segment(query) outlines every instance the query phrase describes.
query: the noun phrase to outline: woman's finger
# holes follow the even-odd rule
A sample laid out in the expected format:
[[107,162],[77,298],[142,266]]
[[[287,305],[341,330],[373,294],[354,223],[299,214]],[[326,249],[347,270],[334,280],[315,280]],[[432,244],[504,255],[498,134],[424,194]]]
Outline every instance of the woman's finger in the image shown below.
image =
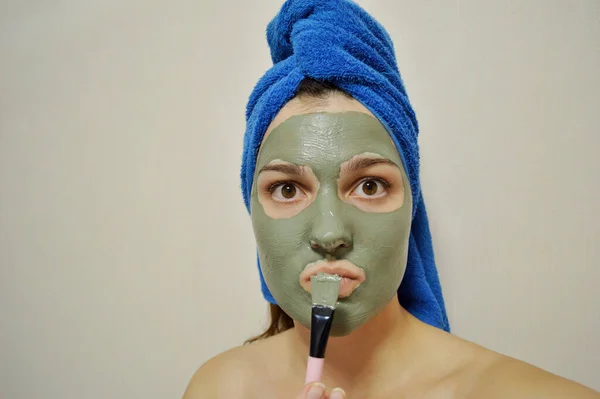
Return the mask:
[[322,399],[326,398],[325,393],[326,388],[324,384],[316,382],[317,383],[312,383],[305,386],[301,393],[297,397],[297,399]]
[[331,399],[346,399],[347,397],[344,390],[340,388],[336,388],[332,390],[329,397]]

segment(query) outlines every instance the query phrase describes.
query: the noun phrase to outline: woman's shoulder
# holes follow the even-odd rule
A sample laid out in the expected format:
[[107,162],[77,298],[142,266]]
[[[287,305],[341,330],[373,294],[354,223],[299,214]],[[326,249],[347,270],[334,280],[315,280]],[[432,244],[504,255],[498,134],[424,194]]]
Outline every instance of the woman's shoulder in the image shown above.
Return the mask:
[[515,399],[524,398],[530,399],[554,397],[580,399],[600,399],[600,394],[577,383],[558,376],[527,363],[501,354],[450,334],[444,334],[444,337],[438,337],[437,341],[444,350],[439,352],[452,353],[453,358],[458,359],[456,366],[446,377],[440,387],[461,387],[463,394],[457,396],[476,399],[483,398],[490,399],[511,397]]
[[[247,347],[244,346],[231,349],[212,358],[205,363],[196,371],[191,379],[184,395],[184,399],[191,399],[211,397],[230,396],[234,397],[238,395],[239,391],[247,382],[252,380],[252,373],[253,369],[250,365],[250,358]],[[237,381],[233,385],[231,381]]]
[[273,357],[280,351],[276,349],[282,345],[281,337],[275,336],[245,345],[233,348],[210,359],[199,368],[192,377],[184,395],[183,399],[193,399],[211,397],[243,397],[255,387],[259,387],[270,366],[274,364]]
[[489,399],[510,397],[515,399],[524,398],[529,399],[555,397],[579,399],[600,399],[600,394],[582,385],[546,371],[525,362],[481,348],[482,355],[488,359],[487,366],[477,370],[475,382],[468,397],[473,398],[480,398],[484,397]]
[[600,394],[582,385],[558,376],[522,361],[505,356],[500,356],[485,372],[481,374],[478,382],[470,397],[475,398],[485,397],[490,399],[510,397],[515,399],[524,398],[530,399],[554,397],[580,399],[600,399]]

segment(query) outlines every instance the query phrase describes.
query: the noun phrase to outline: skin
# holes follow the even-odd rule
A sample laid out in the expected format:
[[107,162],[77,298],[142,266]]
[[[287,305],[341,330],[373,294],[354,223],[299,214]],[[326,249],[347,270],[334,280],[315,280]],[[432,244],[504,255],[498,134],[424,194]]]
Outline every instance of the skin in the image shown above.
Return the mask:
[[[412,209],[410,186],[400,157],[387,131],[377,119],[365,113],[352,111],[340,113],[319,112],[293,116],[275,128],[263,143],[258,160],[251,200],[251,214],[264,278],[276,301],[286,313],[306,327],[310,326],[312,300],[310,294],[300,285],[299,276],[306,266],[320,260],[343,259],[349,261],[364,271],[366,279],[349,297],[340,299],[337,305],[332,331],[333,335],[346,335],[357,329],[381,310],[396,293],[406,268]],[[282,191],[287,183],[294,196],[286,199]],[[300,168],[299,172],[286,170],[291,166]]]
[[[324,386],[303,386],[309,342],[309,330],[296,320],[294,328],[273,337],[227,351],[206,362],[193,376],[184,395],[184,399],[216,398],[258,398],[262,399],[307,398],[311,387],[320,391],[316,397],[339,399],[344,397],[378,399],[388,398],[501,399],[543,399],[551,398],[600,399],[599,393],[520,361],[491,351],[423,323],[415,318],[402,308],[394,295],[382,309],[349,335],[330,338],[327,349],[323,380]],[[289,102],[275,118],[269,130],[273,129],[292,116],[318,112],[332,113],[358,111],[369,115],[369,111],[356,101],[337,95],[326,100],[296,99]],[[326,387],[342,387],[345,393],[338,389],[331,390]]]

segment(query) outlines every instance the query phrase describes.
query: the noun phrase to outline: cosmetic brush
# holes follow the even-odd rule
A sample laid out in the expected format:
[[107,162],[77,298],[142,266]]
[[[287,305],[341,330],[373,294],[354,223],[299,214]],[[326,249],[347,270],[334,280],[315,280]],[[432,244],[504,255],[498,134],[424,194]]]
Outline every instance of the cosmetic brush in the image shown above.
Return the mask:
[[320,382],[324,364],[324,356],[333,320],[342,278],[337,275],[333,275],[324,273],[320,273],[315,276],[311,276],[312,309],[310,335],[310,349],[307,366],[305,383],[314,382]]

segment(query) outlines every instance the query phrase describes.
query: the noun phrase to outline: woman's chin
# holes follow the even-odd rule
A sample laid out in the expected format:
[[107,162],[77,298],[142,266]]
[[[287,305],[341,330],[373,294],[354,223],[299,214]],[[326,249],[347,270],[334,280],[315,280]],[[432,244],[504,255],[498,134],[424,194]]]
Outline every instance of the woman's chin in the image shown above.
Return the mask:
[[347,336],[358,329],[367,322],[367,318],[355,317],[350,317],[344,312],[337,309],[334,317],[333,324],[331,329],[330,336],[337,337],[342,337]]

